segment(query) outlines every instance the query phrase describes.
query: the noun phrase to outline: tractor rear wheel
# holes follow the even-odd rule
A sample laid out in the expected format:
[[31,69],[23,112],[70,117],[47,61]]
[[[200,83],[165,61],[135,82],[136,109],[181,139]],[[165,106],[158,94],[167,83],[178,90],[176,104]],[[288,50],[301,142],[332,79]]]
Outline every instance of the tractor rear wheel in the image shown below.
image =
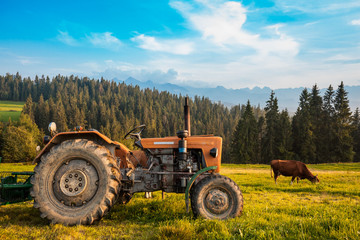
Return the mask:
[[191,195],[191,205],[195,218],[200,216],[206,219],[218,219],[222,220],[225,219],[239,216],[241,214],[243,207],[243,199],[242,194],[237,184],[229,178],[221,175],[211,175],[203,179],[195,185]]
[[120,184],[121,176],[115,160],[107,148],[85,139],[77,139],[75,140],[67,140],[58,145],[53,147],[49,152],[41,157],[41,161],[34,169],[35,173],[32,179],[33,188],[31,194],[34,199],[34,207],[39,209],[43,218],[47,218],[53,223],[60,223],[65,225],[92,224],[94,221],[99,220],[106,214],[115,203],[120,189]]

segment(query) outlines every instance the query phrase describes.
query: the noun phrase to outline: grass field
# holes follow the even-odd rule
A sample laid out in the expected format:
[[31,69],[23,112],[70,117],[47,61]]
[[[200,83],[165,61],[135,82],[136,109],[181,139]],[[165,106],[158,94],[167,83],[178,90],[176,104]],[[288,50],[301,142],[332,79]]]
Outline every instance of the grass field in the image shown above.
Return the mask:
[[[38,211],[32,207],[32,202],[14,204],[0,207],[0,239],[183,239],[328,239],[360,239],[360,163],[330,164],[308,165],[312,172],[318,175],[321,182],[315,185],[306,180],[302,180],[299,184],[290,185],[290,178],[280,176],[276,186],[270,175],[270,169],[268,165],[232,165],[224,164],[221,172],[238,183],[243,193],[244,203],[243,216],[225,221],[208,221],[201,219],[193,219],[192,215],[185,212],[184,194],[166,194],[165,200],[161,200],[161,192],[154,192],[154,199],[144,199],[142,194],[138,194],[126,205],[116,205],[108,215],[95,225],[69,227],[49,224],[47,220],[42,219]],[[0,164],[0,171],[28,171],[32,169],[33,165],[9,164]]]
[[25,104],[24,102],[6,101],[0,101],[0,121],[4,121],[3,122],[10,120],[9,119],[10,116],[13,121],[18,121],[24,104]]

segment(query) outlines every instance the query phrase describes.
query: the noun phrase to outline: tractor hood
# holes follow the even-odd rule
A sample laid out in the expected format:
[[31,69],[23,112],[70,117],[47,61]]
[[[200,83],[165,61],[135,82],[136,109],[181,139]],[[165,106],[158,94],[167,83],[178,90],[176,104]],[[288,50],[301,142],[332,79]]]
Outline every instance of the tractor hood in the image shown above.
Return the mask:
[[[209,135],[198,135],[196,136],[190,136],[184,139],[187,141],[187,147],[190,151],[190,149],[201,149],[205,160],[206,166],[207,167],[213,166],[217,166],[216,172],[220,171],[221,160],[222,146],[222,138],[217,136]],[[171,137],[157,138],[145,138],[141,140],[141,144],[143,148],[153,149],[164,148],[178,148],[179,144],[178,143],[181,139],[176,136]],[[217,149],[217,155],[212,155],[211,150],[215,148]]]

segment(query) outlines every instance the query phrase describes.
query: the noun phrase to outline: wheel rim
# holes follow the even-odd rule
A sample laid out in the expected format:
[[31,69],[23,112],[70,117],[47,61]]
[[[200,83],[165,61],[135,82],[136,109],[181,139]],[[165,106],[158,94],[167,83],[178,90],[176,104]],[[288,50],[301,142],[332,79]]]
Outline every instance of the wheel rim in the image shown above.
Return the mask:
[[74,159],[65,162],[58,168],[54,176],[52,188],[57,201],[67,206],[76,207],[82,206],[89,202],[95,195],[98,189],[98,185],[99,179],[98,173],[95,167],[89,162],[85,160],[81,159]]
[[214,189],[209,190],[204,200],[204,203],[206,208],[209,212],[210,213],[217,216],[220,216],[227,213],[228,212],[231,205],[230,206],[231,197],[228,192],[223,189],[216,188]]

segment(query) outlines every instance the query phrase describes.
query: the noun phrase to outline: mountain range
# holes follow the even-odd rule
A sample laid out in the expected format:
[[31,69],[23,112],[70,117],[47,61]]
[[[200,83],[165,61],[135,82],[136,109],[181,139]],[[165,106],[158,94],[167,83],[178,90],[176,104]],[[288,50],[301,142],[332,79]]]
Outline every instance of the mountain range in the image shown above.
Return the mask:
[[[114,77],[113,81],[120,82],[124,82],[128,85],[138,86],[142,89],[148,88],[152,89],[156,89],[159,91],[167,91],[173,94],[192,97],[196,96],[203,96],[208,98],[214,102],[219,102],[229,107],[240,104],[245,104],[249,99],[252,106],[256,106],[260,105],[261,109],[266,106],[266,101],[269,99],[272,89],[268,87],[255,87],[251,89],[247,88],[235,89],[229,89],[219,86],[212,88],[210,87],[200,88],[183,85],[178,85],[170,83],[157,83],[149,80],[145,82],[130,77],[125,80],[120,80]],[[294,113],[298,107],[300,95],[304,88],[293,88],[273,89],[278,100],[279,110],[286,109],[291,113]],[[358,107],[360,107],[360,86],[345,86],[345,88],[348,93],[348,98],[350,102],[350,106],[353,112]],[[325,93],[326,89],[320,89],[321,95]],[[337,86],[333,86],[333,87],[336,92]],[[307,89],[311,92],[311,87]]]

